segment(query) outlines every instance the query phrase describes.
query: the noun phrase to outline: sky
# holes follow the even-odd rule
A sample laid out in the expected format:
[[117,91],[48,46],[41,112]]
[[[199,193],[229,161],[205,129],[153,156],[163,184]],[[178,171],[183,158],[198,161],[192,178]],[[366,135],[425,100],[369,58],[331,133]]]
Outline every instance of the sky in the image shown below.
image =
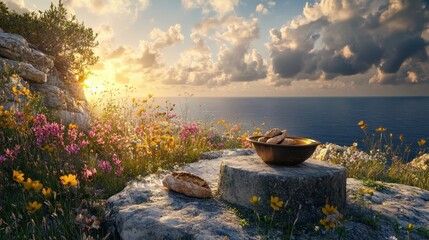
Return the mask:
[[[250,0],[62,0],[70,13],[76,15],[78,20],[97,32],[99,45],[94,51],[100,58],[100,62],[92,67],[94,74],[86,80],[87,91],[94,93],[112,87],[132,86],[135,96],[151,93],[161,97],[188,94],[205,97],[290,96],[429,96],[429,0]],[[19,12],[49,9],[50,0],[3,0],[10,8]]]

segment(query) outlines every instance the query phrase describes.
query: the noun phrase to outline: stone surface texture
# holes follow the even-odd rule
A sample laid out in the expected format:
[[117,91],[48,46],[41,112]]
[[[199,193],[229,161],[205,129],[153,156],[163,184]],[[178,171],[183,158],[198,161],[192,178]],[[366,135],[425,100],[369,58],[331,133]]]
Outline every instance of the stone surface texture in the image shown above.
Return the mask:
[[[424,190],[419,188],[400,184],[377,182],[383,188],[380,190],[373,189],[373,194],[364,194],[363,202],[371,206],[371,209],[386,215],[397,221],[401,226],[405,226],[410,223],[417,227],[429,228],[429,191]],[[347,179],[348,195],[350,202],[362,201],[362,199],[358,200],[356,196],[359,196],[359,189],[365,188],[364,184],[360,181],[352,178]]]
[[[283,235],[280,230],[272,229],[267,235],[263,234],[263,229],[258,228],[253,224],[244,228],[239,225],[240,219],[229,206],[217,197],[209,199],[198,199],[185,196],[168,190],[162,186],[162,180],[169,172],[146,176],[142,180],[130,182],[124,190],[109,199],[107,205],[108,220],[121,239],[223,239],[226,235],[228,240],[255,239],[284,239],[288,237]],[[343,213],[346,220],[343,224],[345,231],[345,239],[355,240],[402,239],[408,239],[408,233],[404,227],[410,222],[417,227],[427,228],[429,224],[428,215],[429,192],[421,189],[404,185],[376,182],[386,187],[381,191],[374,190],[373,196],[366,194],[362,194],[360,190],[365,187],[362,181],[351,178],[347,178],[347,205]],[[253,150],[235,150],[233,151],[220,151],[208,152],[201,155],[201,161],[184,166],[175,170],[189,171],[204,178],[214,192],[218,189],[219,168],[222,162],[256,156]],[[311,239],[340,239],[336,233],[316,233],[314,229],[318,221],[305,223],[310,226],[300,235],[294,233],[294,239],[304,240]],[[414,230],[411,234],[411,239],[416,240],[429,239]],[[315,210],[314,215],[322,214],[321,208]]]
[[[321,216],[314,213],[319,211],[327,202],[336,206],[341,210],[344,209],[346,200],[346,169],[343,167],[312,159],[307,160],[303,163],[296,166],[289,167],[265,164],[258,156],[252,155],[223,160],[220,169],[219,191],[220,198],[230,203],[249,208],[255,207],[248,200],[253,196],[259,196],[262,203],[269,203],[271,196],[279,197],[282,201],[287,202],[287,208],[290,208],[293,212],[297,213],[301,204],[300,216],[299,220],[302,222],[313,222],[318,220]],[[259,209],[266,214],[272,213],[272,209],[269,204],[261,204]]]
[[410,162],[409,161],[408,165],[414,168],[420,169],[423,170],[428,170],[429,168],[429,153],[426,153],[414,159]]
[[[24,86],[28,88],[33,92],[37,92],[44,96],[44,103],[46,107],[52,110],[54,114],[62,120],[64,124],[72,123],[76,123],[83,128],[87,128],[90,119],[89,108],[81,84],[76,80],[75,76],[69,73],[62,73],[57,70],[51,57],[31,47],[29,43],[22,36],[5,32],[0,28],[0,72],[10,71],[18,73],[19,79],[8,82],[2,92],[7,96],[8,100],[14,99],[10,92],[4,89],[16,86]],[[6,106],[10,106],[12,102],[1,103]]]
[[[133,181],[121,192],[108,199],[107,211],[114,226],[121,239],[151,239],[155,240],[160,239],[222,239],[226,236],[230,239],[260,239],[254,229],[243,229],[239,224],[239,219],[227,205],[216,198],[204,199],[192,198],[169,190],[162,186],[162,180],[168,173],[147,176],[141,181]],[[210,160],[204,160],[185,166],[180,169],[203,177],[208,183],[212,190],[216,191],[220,164],[222,158],[217,158]],[[226,151],[215,153],[209,153],[205,156],[228,156],[232,159],[235,155],[252,153],[252,151]]]

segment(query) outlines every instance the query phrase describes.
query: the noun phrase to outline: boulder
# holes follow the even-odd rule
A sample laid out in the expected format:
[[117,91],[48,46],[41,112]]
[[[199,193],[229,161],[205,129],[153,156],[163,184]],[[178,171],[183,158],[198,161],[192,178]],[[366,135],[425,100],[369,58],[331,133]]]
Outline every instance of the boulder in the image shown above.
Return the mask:
[[428,170],[429,168],[429,154],[427,153],[426,153],[414,159],[410,162],[407,165],[413,168],[416,168],[422,170]]
[[7,59],[0,57],[0,71],[5,71],[5,68],[10,67],[17,69],[20,76],[29,82],[33,83],[42,84],[47,82],[47,77],[46,73],[42,72],[43,71],[37,69],[30,64],[28,63],[23,62],[19,62],[14,60]]
[[[223,239],[227,236],[227,239],[260,239],[255,229],[240,227],[240,219],[229,206],[215,198],[201,199],[186,196],[169,190],[162,185],[162,180],[168,173],[160,175],[156,174],[150,175],[139,181],[131,182],[124,190],[108,199],[107,204],[108,220],[112,225],[121,239],[151,239],[155,240],[168,239]],[[190,172],[199,176],[203,176],[212,190],[216,191],[221,157],[210,160],[203,160],[183,167],[179,170]],[[240,154],[234,151],[219,152],[219,156]],[[249,151],[241,151],[246,153]]]
[[[344,167],[310,159],[301,164],[291,167],[272,165],[265,164],[257,155],[252,155],[223,160],[220,169],[220,176],[218,193],[221,199],[233,204],[251,209],[257,207],[260,212],[266,215],[270,215],[273,211],[270,205],[271,197],[277,197],[286,204],[282,209],[290,208],[296,215],[299,211],[299,222],[315,222],[321,217],[320,214],[316,214],[327,202],[337,207],[341,210],[344,209],[346,201],[346,170]],[[254,196],[259,197],[261,204],[255,206],[249,200]]]
[[[154,174],[145,177],[141,180],[130,182],[124,190],[108,199],[106,208],[107,214],[107,222],[120,239],[225,239],[278,239],[290,238],[280,229],[273,228],[267,233],[250,220],[250,226],[242,227],[238,224],[240,220],[229,205],[216,195],[210,199],[198,199],[185,196],[168,190],[162,186],[162,180],[168,173]],[[429,223],[429,191],[400,184],[395,184],[376,182],[384,186],[383,190],[373,190],[373,196],[366,195],[362,198],[360,189],[365,187],[361,180],[347,178],[347,205],[345,209],[341,210],[346,220],[341,223],[344,227],[343,238],[352,240],[371,239],[405,239],[409,236],[405,226],[410,223],[417,227],[426,228]],[[210,158],[175,169],[189,172],[203,177],[214,192],[218,191],[219,169],[222,162],[229,161],[256,156],[253,150],[228,150],[204,153],[200,158]],[[338,239],[337,231],[330,233],[320,233],[319,219],[304,223],[307,227],[305,231],[300,231],[300,226],[296,225],[298,235],[294,234],[293,239],[301,240],[316,239]],[[411,231],[411,239],[416,240],[428,239],[417,231]],[[322,208],[314,209],[313,215],[322,214]],[[253,219],[252,215],[245,215],[248,219]],[[240,213],[246,213],[240,207]],[[280,223],[285,223],[285,216]],[[319,186],[314,185],[313,190]],[[319,232],[314,232],[318,227]],[[307,199],[301,201],[305,203]]]
[[67,105],[65,99],[64,101],[65,95],[65,91],[62,89],[58,87],[51,85],[43,84],[45,85],[36,84],[35,85],[31,85],[31,90],[34,91],[41,93],[44,97],[44,102],[45,106],[51,109],[61,110],[65,110],[67,109]]
[[[42,95],[45,106],[53,111],[53,114],[60,118],[65,123],[76,123],[83,128],[88,128],[91,117],[89,109],[82,86],[76,79],[73,74],[66,72],[61,73],[55,68],[53,60],[48,56],[42,52],[31,47],[31,44],[26,41],[22,36],[15,34],[7,33],[0,29],[0,72],[10,71],[11,68],[19,75],[19,79],[23,79],[29,84],[25,85],[33,91]],[[10,89],[4,91],[8,101],[12,101],[14,96],[10,94]],[[9,88],[20,84],[14,79],[10,79],[8,84]]]
[[54,63],[52,59],[45,54],[35,49],[31,48],[29,44],[26,39],[19,35],[15,34],[7,33],[2,31],[0,34],[0,56],[8,59],[17,61],[22,62],[27,62],[34,66],[40,71],[47,73],[54,67]]

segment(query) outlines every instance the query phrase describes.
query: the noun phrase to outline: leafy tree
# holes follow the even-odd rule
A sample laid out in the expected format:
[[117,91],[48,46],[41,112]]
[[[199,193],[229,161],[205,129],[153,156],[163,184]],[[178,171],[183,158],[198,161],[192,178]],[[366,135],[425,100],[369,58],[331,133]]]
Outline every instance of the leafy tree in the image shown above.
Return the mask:
[[9,11],[6,5],[0,1],[0,26],[4,31],[18,34],[23,36],[32,46],[54,58],[55,65],[59,71],[63,72],[70,71],[78,76],[81,82],[90,74],[89,66],[93,65],[98,62],[98,58],[92,50],[99,44],[96,40],[97,34],[95,34],[91,28],[86,28],[83,23],[79,22],[75,15],[69,15],[61,0],[58,1],[58,7],[51,3],[50,8],[43,12],[26,12],[20,15],[14,11]]

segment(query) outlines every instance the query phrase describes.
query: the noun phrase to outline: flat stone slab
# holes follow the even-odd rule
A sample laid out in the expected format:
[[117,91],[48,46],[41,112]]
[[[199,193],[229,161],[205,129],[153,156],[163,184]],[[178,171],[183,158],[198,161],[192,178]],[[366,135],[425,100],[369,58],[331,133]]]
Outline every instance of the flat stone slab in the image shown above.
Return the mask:
[[[108,215],[120,238],[129,240],[136,239],[149,239],[153,240],[162,239],[223,239],[226,235],[227,239],[260,239],[255,229],[249,228],[242,228],[239,223],[240,219],[231,208],[217,198],[207,199],[200,199],[188,197],[181,194],[170,191],[162,185],[162,180],[168,173],[158,175],[152,174],[139,181],[133,181],[122,191],[108,199],[107,209]],[[230,158],[244,154],[254,154],[253,150],[240,150],[238,151],[230,151],[216,152],[213,160],[204,160],[184,166],[180,170],[189,171],[205,179],[209,184],[212,190],[216,192],[221,159]],[[211,158],[210,153],[206,157]]]
[[[395,220],[402,226],[406,226],[410,223],[417,227],[428,228],[429,226],[429,191],[416,187],[393,183],[376,182],[383,188],[378,191],[374,189],[372,194],[364,194],[363,199],[365,204],[370,205],[371,209]],[[358,190],[368,188],[359,179],[347,178],[348,196],[351,202],[359,202],[358,196],[363,194]]]
[[310,159],[301,164],[291,167],[272,165],[265,164],[257,155],[243,156],[223,160],[220,171],[219,189],[218,190],[220,198],[230,203],[248,208],[256,208],[249,200],[254,196],[260,197],[260,203],[257,210],[269,215],[273,210],[270,206],[270,196],[279,197],[284,203],[288,202],[286,207],[296,213],[301,206],[299,221],[304,222],[316,222],[320,219],[321,208],[327,203],[337,206],[340,211],[345,207],[346,201],[346,169],[341,166],[329,164],[330,163]]

